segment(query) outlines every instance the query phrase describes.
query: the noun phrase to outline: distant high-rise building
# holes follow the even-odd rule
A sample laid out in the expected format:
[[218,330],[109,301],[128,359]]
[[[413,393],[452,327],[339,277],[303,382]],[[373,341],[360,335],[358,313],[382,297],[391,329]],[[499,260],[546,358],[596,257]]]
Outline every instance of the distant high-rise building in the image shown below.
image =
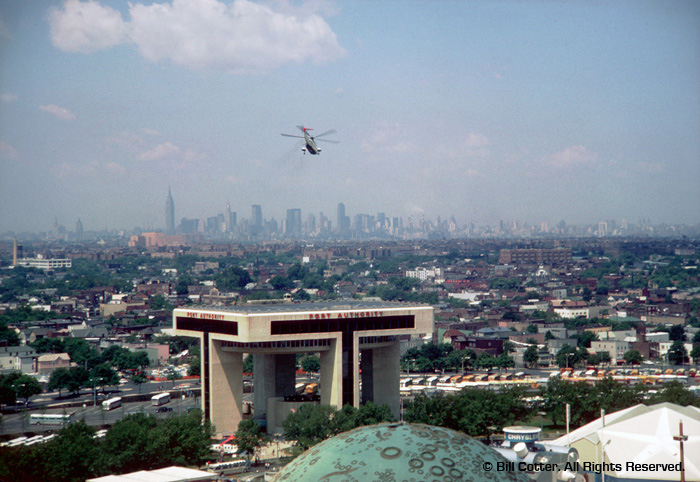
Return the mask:
[[75,234],[75,238],[79,241],[82,240],[83,234],[83,225],[80,219],[76,222]]
[[343,224],[343,221],[345,217],[345,205],[342,203],[338,203],[337,210],[337,225],[339,230]]
[[229,229],[230,231],[234,229],[237,225],[237,213],[235,212],[230,212],[229,214],[228,221]]
[[170,185],[168,191],[168,196],[166,202],[165,215],[166,219],[165,226],[165,235],[175,235],[175,210],[173,198],[172,199]]
[[182,218],[180,225],[180,232],[184,234],[190,234],[197,233],[199,229],[199,219],[194,219]]
[[343,235],[347,235],[349,231],[350,225],[350,219],[345,213],[345,206],[343,203],[339,203],[337,209],[337,229],[339,234]]
[[258,236],[262,232],[263,222],[262,213],[262,209],[260,205],[252,205],[252,209],[250,225],[249,226],[251,236]]
[[306,236],[316,233],[316,219],[313,213],[309,213],[307,217],[306,226]]
[[598,237],[606,237],[608,234],[608,225],[606,222],[602,221],[598,223],[598,229],[597,231]]
[[229,203],[228,201],[226,206],[225,221],[225,226],[224,231],[228,232],[229,231],[231,230],[232,226],[231,222],[232,216],[231,208]]
[[14,239],[13,250],[13,266],[18,266],[18,263],[19,259],[23,257],[23,250],[22,246],[18,244],[16,236]]
[[288,209],[287,213],[285,230],[285,234],[290,237],[297,238],[301,237],[301,209]]

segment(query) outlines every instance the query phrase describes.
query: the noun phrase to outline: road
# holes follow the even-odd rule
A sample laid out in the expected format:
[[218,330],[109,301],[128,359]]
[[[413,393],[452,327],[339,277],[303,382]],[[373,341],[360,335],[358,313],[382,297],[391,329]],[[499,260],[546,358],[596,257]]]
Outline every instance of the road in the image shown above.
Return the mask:
[[[30,413],[61,414],[75,412],[75,420],[84,419],[89,426],[111,425],[129,413],[142,412],[146,414],[152,414],[160,418],[164,418],[172,414],[184,413],[188,408],[201,408],[201,398],[195,393],[184,391],[187,396],[183,398],[174,396],[169,403],[163,406],[173,409],[169,412],[156,412],[157,407],[151,405],[150,396],[186,384],[193,388],[199,388],[198,381],[182,380],[174,382],[149,382],[139,386],[132,383],[126,383],[116,387],[108,387],[105,394],[100,394],[96,406],[92,405],[95,395],[92,391],[82,390],[78,396],[68,395],[64,392],[60,398],[58,392],[43,393],[30,399],[28,410],[17,413],[4,414],[0,420],[0,435],[17,434],[28,432],[42,432],[56,429],[56,426],[38,426],[29,424]],[[110,411],[104,411],[100,402],[106,398],[121,397],[143,394],[147,400],[137,402],[123,403],[121,407]],[[246,394],[248,399],[252,401],[252,394]],[[66,408],[66,404],[74,405]]]

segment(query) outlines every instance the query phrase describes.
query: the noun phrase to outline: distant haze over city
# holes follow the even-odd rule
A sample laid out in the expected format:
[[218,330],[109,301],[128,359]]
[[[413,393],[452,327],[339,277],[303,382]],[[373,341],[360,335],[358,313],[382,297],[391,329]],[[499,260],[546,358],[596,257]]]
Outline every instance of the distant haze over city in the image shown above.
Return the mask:
[[[539,1],[411,2],[194,0],[132,1],[29,1],[0,3],[0,233],[75,231],[79,219],[85,230],[165,230],[166,199],[170,188],[175,208],[173,232],[187,219],[200,221],[196,231],[205,233],[210,219],[235,211],[238,223],[252,218],[252,205],[261,205],[263,220],[275,220],[283,235],[289,218],[302,234],[311,213],[319,224],[321,211],[336,230],[338,204],[343,202],[352,230],[357,220],[378,226],[380,215],[438,233],[453,224],[461,231],[489,225],[493,231],[536,234],[574,225],[587,226],[580,235],[611,235],[625,226],[645,235],[653,225],[698,225],[700,221],[700,3],[695,1],[543,2]],[[313,128],[312,135],[335,129],[319,155],[302,154],[302,141],[279,134],[299,134],[298,125]]]

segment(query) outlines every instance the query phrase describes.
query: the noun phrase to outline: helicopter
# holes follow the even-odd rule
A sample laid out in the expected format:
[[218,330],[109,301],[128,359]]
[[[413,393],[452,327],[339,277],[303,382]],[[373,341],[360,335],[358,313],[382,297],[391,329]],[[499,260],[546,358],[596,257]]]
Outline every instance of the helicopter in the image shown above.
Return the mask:
[[[312,128],[308,128],[303,126],[295,126],[303,132],[303,136],[293,135],[281,133],[282,136],[300,138],[304,139],[306,145],[301,149],[304,154],[308,151],[312,155],[318,155],[323,150],[316,145],[316,139],[320,137],[335,133],[335,130],[330,130],[316,136],[311,136],[308,131],[314,130]],[[337,144],[340,142],[338,141],[323,139],[318,139],[319,141],[332,143]]]

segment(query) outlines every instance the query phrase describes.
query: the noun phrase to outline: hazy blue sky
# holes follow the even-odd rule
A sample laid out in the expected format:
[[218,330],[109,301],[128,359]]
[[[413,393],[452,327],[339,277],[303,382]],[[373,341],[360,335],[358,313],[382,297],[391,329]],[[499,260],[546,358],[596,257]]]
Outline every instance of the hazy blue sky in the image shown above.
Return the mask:
[[[289,207],[325,214],[335,222],[336,204],[344,201],[348,214],[385,212],[392,216],[455,216],[458,222],[494,223],[502,221],[593,223],[607,219],[679,223],[700,223],[700,1],[322,1],[174,0],[162,2],[0,0],[0,231],[47,230],[55,218],[71,230],[79,217],[87,230],[138,226],[164,228],[165,199],[170,185],[176,206],[176,218],[216,216],[229,202],[240,218],[249,218],[252,204],[262,204],[264,217],[281,219]],[[303,156],[295,139],[279,136],[302,124],[323,131],[336,128],[338,144],[326,144],[320,156]]]

